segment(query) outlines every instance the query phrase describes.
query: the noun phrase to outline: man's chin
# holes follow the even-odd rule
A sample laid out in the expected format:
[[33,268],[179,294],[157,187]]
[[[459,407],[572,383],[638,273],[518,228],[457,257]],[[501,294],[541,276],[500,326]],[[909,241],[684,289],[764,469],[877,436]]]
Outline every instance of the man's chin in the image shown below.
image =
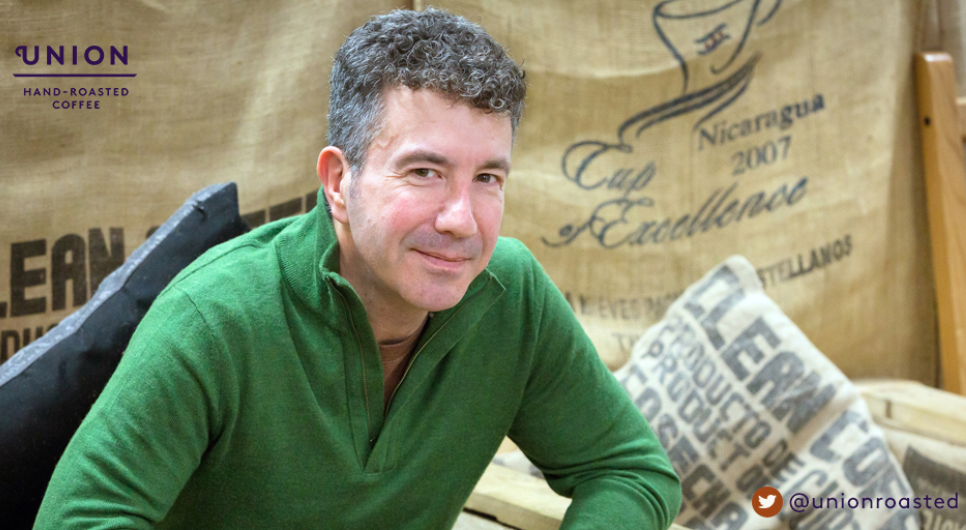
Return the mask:
[[432,289],[414,296],[409,299],[410,304],[427,311],[432,312],[441,312],[456,306],[462,299],[469,285],[461,287],[455,287],[448,289]]

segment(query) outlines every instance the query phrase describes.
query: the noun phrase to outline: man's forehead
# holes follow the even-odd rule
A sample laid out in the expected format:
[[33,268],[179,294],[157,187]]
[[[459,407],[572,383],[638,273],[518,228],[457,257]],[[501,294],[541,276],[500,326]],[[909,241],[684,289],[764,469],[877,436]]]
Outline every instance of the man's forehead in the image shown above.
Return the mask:
[[384,112],[381,127],[371,146],[383,151],[391,164],[400,166],[415,162],[427,162],[443,166],[470,162],[477,168],[509,170],[512,144],[512,124],[508,116],[485,112],[463,102],[427,89],[413,90],[402,87],[388,90],[384,95]]

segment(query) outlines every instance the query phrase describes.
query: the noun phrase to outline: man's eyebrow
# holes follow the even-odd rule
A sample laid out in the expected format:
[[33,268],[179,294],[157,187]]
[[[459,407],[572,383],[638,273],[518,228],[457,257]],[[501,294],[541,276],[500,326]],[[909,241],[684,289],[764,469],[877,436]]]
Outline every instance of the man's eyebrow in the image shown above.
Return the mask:
[[435,152],[423,150],[418,150],[407,154],[397,160],[396,165],[399,169],[420,162],[427,162],[436,165],[446,167],[452,166],[452,163],[445,157]]
[[479,169],[495,169],[503,171],[505,174],[509,174],[510,170],[510,163],[507,159],[501,158],[487,160]]

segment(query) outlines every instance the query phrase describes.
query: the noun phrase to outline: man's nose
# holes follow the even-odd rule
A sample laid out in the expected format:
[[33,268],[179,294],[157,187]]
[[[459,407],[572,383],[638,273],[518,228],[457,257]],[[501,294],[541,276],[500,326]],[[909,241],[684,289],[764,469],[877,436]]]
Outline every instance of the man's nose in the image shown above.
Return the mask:
[[477,225],[473,213],[472,203],[470,195],[470,186],[456,186],[449,190],[442,209],[436,218],[436,230],[441,233],[449,233],[458,238],[467,238],[477,233]]

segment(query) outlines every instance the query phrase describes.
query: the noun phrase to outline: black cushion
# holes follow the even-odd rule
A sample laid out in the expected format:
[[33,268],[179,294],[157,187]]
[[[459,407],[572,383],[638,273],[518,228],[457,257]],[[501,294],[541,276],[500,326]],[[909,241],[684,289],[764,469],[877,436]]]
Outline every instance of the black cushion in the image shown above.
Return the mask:
[[55,466],[72,436],[113,373],[136,327],[160,292],[180,271],[210,248],[245,232],[249,229],[239,215],[236,184],[229,183],[210,186],[196,193],[117,269],[102,282],[93,297],[81,308],[0,366],[0,527],[11,530],[31,528]]

